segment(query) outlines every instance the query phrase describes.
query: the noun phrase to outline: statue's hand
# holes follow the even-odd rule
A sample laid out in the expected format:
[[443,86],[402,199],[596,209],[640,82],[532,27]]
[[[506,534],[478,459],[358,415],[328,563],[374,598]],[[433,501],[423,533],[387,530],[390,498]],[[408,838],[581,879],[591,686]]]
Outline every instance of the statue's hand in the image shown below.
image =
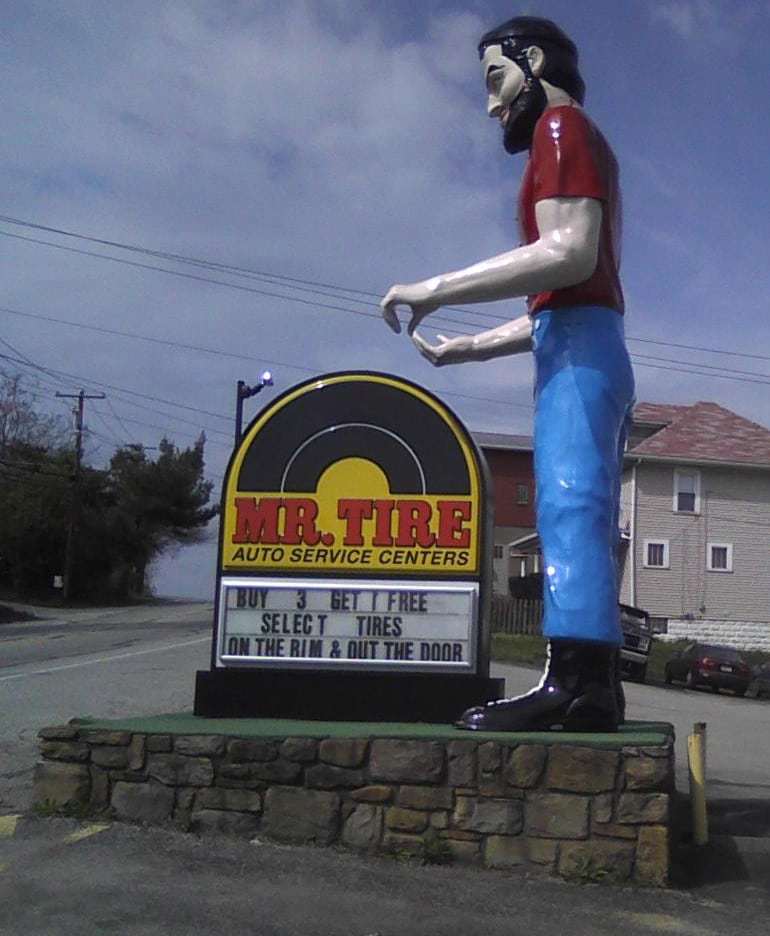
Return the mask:
[[460,363],[471,359],[469,352],[471,348],[471,339],[466,336],[461,336],[453,339],[449,339],[442,335],[437,336],[439,340],[436,345],[430,345],[416,330],[411,333],[412,341],[423,356],[432,364],[437,367],[449,364]]
[[410,306],[411,311],[411,318],[407,326],[407,331],[411,335],[421,320],[441,306],[433,297],[432,292],[425,282],[405,285],[397,284],[390,288],[380,304],[385,321],[395,333],[400,333],[401,327],[395,308],[400,305]]

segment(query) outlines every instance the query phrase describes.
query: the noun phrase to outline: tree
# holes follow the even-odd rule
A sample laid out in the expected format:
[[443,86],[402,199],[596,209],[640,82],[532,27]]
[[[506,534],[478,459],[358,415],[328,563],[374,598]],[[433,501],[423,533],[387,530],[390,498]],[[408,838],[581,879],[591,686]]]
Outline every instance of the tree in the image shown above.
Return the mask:
[[66,427],[58,416],[42,415],[35,410],[32,402],[34,395],[23,388],[21,374],[11,375],[3,372],[0,376],[0,456],[10,447],[19,444],[47,448],[58,447],[63,443],[66,433]]
[[112,503],[111,519],[114,542],[122,560],[122,588],[139,595],[145,591],[147,569],[151,561],[172,544],[185,544],[201,541],[208,521],[218,513],[218,507],[208,505],[213,484],[203,479],[205,434],[201,434],[193,447],[179,451],[166,437],[160,441],[158,458],[152,462],[141,447],[123,447],[114,454],[108,471]]
[[[202,433],[193,447],[179,450],[166,437],[160,441],[158,458],[150,460],[142,447],[128,446],[116,450],[106,471],[83,465],[78,480],[79,500],[75,561],[72,573],[72,596],[82,598],[121,598],[145,593],[148,564],[172,544],[192,543],[202,538],[207,523],[219,510],[208,505],[213,484],[204,480],[205,437]],[[61,444],[64,433],[59,419],[39,415],[17,377],[0,380],[0,585],[16,594],[43,596],[51,591],[54,576],[62,573],[75,479],[75,455]]]

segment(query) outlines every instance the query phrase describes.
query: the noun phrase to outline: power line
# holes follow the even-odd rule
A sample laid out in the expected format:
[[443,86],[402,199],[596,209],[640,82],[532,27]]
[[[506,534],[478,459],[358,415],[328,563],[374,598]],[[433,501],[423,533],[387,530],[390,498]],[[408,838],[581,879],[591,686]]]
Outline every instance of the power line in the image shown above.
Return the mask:
[[[274,367],[280,367],[298,370],[315,375],[321,373],[318,369],[265,358],[256,358],[246,355],[201,346],[182,343],[167,339],[162,339],[137,333],[127,332],[36,313],[31,313],[0,306],[0,312],[36,320],[92,331],[169,346],[185,350],[191,350],[214,355],[248,361],[252,364],[256,362],[267,363]],[[438,395],[444,395],[531,410],[533,405],[471,395],[439,388],[428,388]],[[120,388],[103,382],[91,381],[108,389],[117,390],[153,400],[230,420],[232,417],[219,414],[171,401],[165,401],[124,388]],[[54,371],[46,368],[45,372],[50,373],[67,374],[62,371]],[[0,358],[16,360],[0,354]],[[85,378],[76,377],[77,381]]]
[[[274,292],[185,272],[105,255],[94,252],[66,246],[52,242],[11,233],[6,231],[0,231],[0,235],[25,242],[51,247],[55,249],[99,259],[106,260],[136,268],[150,270],[200,282],[204,282],[254,294],[309,306],[315,309],[324,309],[349,313],[365,317],[380,319],[382,315],[378,312],[366,312],[362,310],[319,302]],[[454,334],[467,334],[454,329],[445,327],[443,323],[458,324],[468,328],[468,323],[459,320],[434,316],[433,322],[441,322],[444,330]]]
[[[282,285],[297,284],[290,287],[307,292],[315,292],[319,289],[333,290],[333,293],[319,293],[334,298],[341,298],[337,293],[349,293],[381,299],[381,293],[289,276],[272,272],[252,269],[196,257],[153,249],[139,245],[106,239],[6,216],[0,214],[0,221],[18,226],[47,232],[88,242],[171,261],[229,273],[235,275]],[[506,321],[509,317],[479,310],[447,306],[448,310],[468,315],[484,317]],[[366,303],[378,307],[380,303]],[[58,246],[45,241],[44,243],[51,246]]]

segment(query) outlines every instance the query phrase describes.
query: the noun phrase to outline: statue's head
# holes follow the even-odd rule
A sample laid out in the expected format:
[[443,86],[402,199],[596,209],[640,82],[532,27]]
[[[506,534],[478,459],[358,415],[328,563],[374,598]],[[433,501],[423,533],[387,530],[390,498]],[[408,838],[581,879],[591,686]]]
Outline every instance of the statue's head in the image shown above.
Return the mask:
[[536,17],[520,16],[509,20],[484,35],[478,46],[489,96],[488,113],[500,119],[504,129],[504,146],[509,153],[516,153],[529,147],[536,122],[548,103],[543,82],[561,90],[581,104],[584,100],[585,86],[578,69],[578,53],[575,45],[563,31],[550,20]]

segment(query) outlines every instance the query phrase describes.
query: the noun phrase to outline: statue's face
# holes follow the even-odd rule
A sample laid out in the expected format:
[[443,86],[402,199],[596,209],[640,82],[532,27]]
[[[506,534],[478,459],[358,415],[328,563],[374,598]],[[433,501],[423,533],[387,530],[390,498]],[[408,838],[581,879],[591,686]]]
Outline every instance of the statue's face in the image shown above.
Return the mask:
[[547,105],[547,97],[539,77],[544,65],[544,57],[541,48],[532,45],[525,51],[530,73],[529,77],[516,62],[504,55],[502,45],[489,45],[483,50],[482,67],[488,95],[487,109],[489,116],[498,119],[503,129],[503,143],[507,153],[514,154],[530,147],[535,124]]
[[510,107],[524,88],[525,78],[523,71],[515,62],[503,55],[502,47],[498,45],[490,45],[484,51],[482,62],[482,68],[488,95],[487,110],[489,116],[500,120],[501,124],[505,126]]

